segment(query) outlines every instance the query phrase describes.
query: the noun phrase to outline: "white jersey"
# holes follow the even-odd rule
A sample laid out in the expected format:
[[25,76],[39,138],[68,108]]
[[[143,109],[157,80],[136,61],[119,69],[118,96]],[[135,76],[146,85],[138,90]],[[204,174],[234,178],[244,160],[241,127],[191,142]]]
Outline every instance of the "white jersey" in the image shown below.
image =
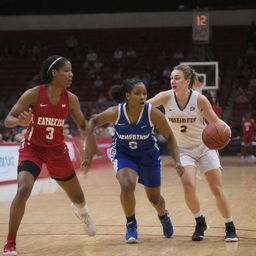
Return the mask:
[[193,90],[192,89],[187,103],[184,109],[182,111],[179,107],[174,91],[170,89],[170,94],[167,107],[165,107],[165,115],[176,138],[178,146],[184,148],[188,148],[195,147],[202,144],[202,134],[203,130],[206,125],[204,119],[199,110],[197,105],[197,101],[199,93]]

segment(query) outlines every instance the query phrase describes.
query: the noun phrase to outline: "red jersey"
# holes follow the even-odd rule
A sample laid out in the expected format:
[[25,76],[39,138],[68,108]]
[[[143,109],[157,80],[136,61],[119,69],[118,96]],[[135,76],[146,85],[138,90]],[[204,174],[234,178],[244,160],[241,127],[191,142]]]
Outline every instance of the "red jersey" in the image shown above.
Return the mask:
[[251,120],[243,120],[242,124],[243,134],[243,141],[247,143],[249,142],[253,142],[254,140],[254,122]]
[[55,106],[51,103],[47,95],[46,89],[46,85],[38,85],[39,92],[39,96],[36,105],[32,109],[33,117],[31,122],[24,136],[26,142],[42,147],[52,147],[57,146],[64,143],[63,129],[64,123],[69,113],[69,105],[68,92],[65,88],[62,91],[59,102]]

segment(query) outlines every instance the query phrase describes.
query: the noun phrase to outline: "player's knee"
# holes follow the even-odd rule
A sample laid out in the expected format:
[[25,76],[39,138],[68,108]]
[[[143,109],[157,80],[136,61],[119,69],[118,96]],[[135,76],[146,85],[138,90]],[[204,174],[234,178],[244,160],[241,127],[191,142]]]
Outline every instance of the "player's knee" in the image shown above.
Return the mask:
[[23,184],[19,186],[17,192],[17,196],[21,198],[22,199],[26,199],[30,196],[32,189],[33,186],[32,186],[28,184]]
[[125,181],[127,182],[123,182],[121,185],[120,183],[122,192],[129,193],[131,193],[135,191],[135,189],[136,185],[134,184],[132,183],[134,182],[129,181]]

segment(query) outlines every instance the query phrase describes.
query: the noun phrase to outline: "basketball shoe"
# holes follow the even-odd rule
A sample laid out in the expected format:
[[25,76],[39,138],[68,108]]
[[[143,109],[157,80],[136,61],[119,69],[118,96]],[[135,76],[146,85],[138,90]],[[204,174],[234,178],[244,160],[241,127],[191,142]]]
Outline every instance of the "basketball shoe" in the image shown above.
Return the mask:
[[205,218],[203,216],[199,216],[201,217],[196,218],[196,223],[195,230],[192,236],[192,241],[200,241],[204,239],[204,232],[208,230],[206,229],[209,229],[209,227],[206,222]]
[[163,233],[166,238],[170,238],[173,235],[174,231],[172,223],[169,216],[169,213],[166,209],[165,215],[162,217],[158,216],[159,219],[162,225],[163,229]]
[[137,224],[136,220],[133,221],[126,224],[126,242],[130,244],[135,243],[137,243],[138,236],[137,231]]
[[4,248],[3,255],[6,256],[16,256],[18,255],[16,251],[16,244],[15,242],[11,243],[7,243],[7,241],[5,245],[4,244]]
[[225,223],[225,229],[226,233],[225,240],[227,242],[237,242],[238,240],[238,236],[237,236],[235,227],[233,222],[228,222],[230,223]]
[[88,208],[86,205],[86,212],[84,214],[80,214],[78,211],[76,206],[72,203],[71,203],[70,207],[75,215],[83,224],[85,232],[90,236],[95,236],[96,234],[96,226],[93,220],[90,216],[88,212]]

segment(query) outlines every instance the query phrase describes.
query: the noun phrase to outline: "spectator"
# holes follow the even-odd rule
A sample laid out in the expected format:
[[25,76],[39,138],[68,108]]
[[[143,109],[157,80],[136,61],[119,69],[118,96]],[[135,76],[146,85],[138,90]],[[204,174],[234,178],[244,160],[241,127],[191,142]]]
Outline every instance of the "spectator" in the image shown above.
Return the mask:
[[99,88],[103,86],[104,82],[103,84],[103,81],[99,75],[95,78],[97,79],[94,81],[94,87],[95,87]]
[[123,52],[120,48],[116,48],[116,49],[113,54],[113,61],[119,63],[121,63],[123,60]]
[[86,56],[86,61],[90,64],[88,65],[93,66],[96,61],[97,61],[98,57],[97,53],[92,49],[91,49]]
[[125,58],[126,56],[126,60],[129,64],[134,63],[136,62],[137,58],[137,53],[133,48],[129,47],[127,50],[125,56],[126,54]]
[[168,66],[165,66],[165,67],[162,72],[162,77],[165,79],[169,79],[170,77],[171,72]]
[[177,63],[178,64],[182,59],[183,61],[184,56],[183,51],[182,53],[181,49],[178,49],[178,50],[174,52],[173,57],[173,59],[175,59]]
[[101,92],[98,98],[97,102],[99,103],[103,103],[107,101],[107,97],[105,96],[103,92]]
[[251,113],[246,113],[242,120],[242,143],[241,154],[243,159],[246,159],[248,152],[249,154],[250,159],[255,159],[254,153],[253,150],[253,145],[254,137],[255,123],[253,118],[251,118]]
[[67,48],[68,54],[73,57],[76,57],[78,53],[78,49],[79,45],[78,39],[74,36],[76,35],[71,35],[65,42],[65,44]]

